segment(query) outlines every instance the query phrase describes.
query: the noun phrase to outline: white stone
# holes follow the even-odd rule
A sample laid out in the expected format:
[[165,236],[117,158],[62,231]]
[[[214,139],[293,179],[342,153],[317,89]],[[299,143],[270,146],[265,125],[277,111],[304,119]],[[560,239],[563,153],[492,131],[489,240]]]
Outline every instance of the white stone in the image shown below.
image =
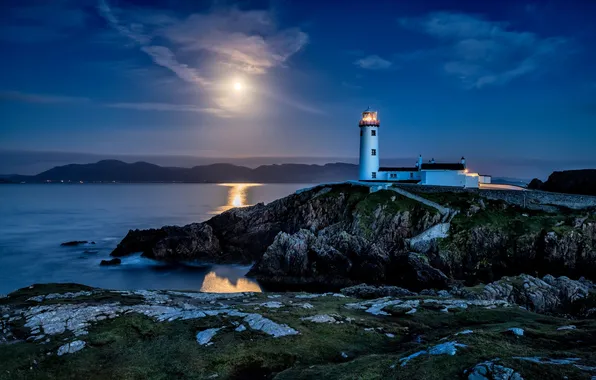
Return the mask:
[[242,332],[246,330],[246,327],[242,324],[241,324],[234,330],[237,332]]
[[389,338],[394,338],[395,336],[394,334],[390,333],[386,333],[385,335]]
[[459,335],[467,335],[473,333],[473,330],[465,330],[461,331],[455,334],[456,336]]
[[523,336],[524,334],[524,330],[521,328],[509,328],[508,331],[511,331],[514,335],[519,336]]
[[57,356],[61,356],[65,354],[70,354],[79,351],[85,347],[86,343],[86,342],[80,340],[76,340],[76,341],[71,342],[64,345],[60,346],[57,352]]
[[276,338],[289,335],[295,335],[299,333],[299,332],[284,324],[278,324],[258,314],[249,314],[243,319],[249,326],[252,329],[261,331]]
[[81,291],[79,292],[56,293],[31,297],[26,301],[41,302],[45,300],[62,299],[69,299],[78,297],[83,296],[90,296],[94,293],[90,291]]
[[281,302],[277,301],[271,301],[264,303],[260,304],[260,306],[270,308],[280,308],[284,306]]
[[559,330],[575,330],[576,328],[576,326],[574,325],[565,325],[567,326],[562,326],[556,329]]
[[458,347],[468,347],[464,344],[461,344],[452,340],[451,342],[442,343],[432,347],[428,350],[422,350],[403,358],[399,359],[401,366],[404,366],[412,359],[422,355],[448,355],[452,356],[456,354]]
[[201,345],[207,345],[216,334],[221,328],[211,328],[198,332],[196,335],[196,341]]
[[309,321],[315,323],[332,323],[336,322],[336,319],[326,314],[320,314],[322,315],[317,315],[308,317],[304,317],[300,319],[304,321]]
[[316,298],[323,296],[323,294],[298,294],[300,295],[296,295],[295,298],[303,299],[307,299]]
[[468,380],[524,380],[524,378],[517,372],[510,368],[499,365],[491,361],[487,361],[476,365],[468,376]]

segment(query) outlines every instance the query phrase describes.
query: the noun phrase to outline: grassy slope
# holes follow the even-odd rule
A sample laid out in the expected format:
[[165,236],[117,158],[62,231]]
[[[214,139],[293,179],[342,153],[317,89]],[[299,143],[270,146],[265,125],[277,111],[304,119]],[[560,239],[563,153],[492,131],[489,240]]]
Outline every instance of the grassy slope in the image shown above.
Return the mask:
[[[590,378],[587,374],[571,366],[538,365],[514,360],[511,356],[581,357],[584,364],[596,365],[596,320],[572,321],[528,312],[516,307],[490,310],[477,308],[446,313],[424,306],[416,314],[401,316],[374,316],[363,311],[345,308],[345,304],[357,300],[330,296],[311,299],[295,299],[294,294],[288,293],[274,299],[287,305],[282,308],[254,310],[254,306],[243,306],[245,311],[259,313],[279,323],[286,323],[299,331],[301,335],[273,338],[256,331],[234,332],[233,318],[213,317],[185,321],[159,322],[138,314],[130,314],[95,324],[89,329],[89,335],[81,337],[88,343],[82,351],[60,357],[54,355],[59,346],[74,339],[69,333],[52,337],[49,343],[20,342],[0,345],[0,379],[162,379],[171,378],[202,379],[217,374],[219,379],[280,378],[410,379],[417,378],[438,379],[459,377],[468,368],[479,362],[500,357],[505,364],[520,371],[526,378],[559,379],[566,375],[570,379]],[[452,334],[465,329],[474,329],[474,334],[457,336],[457,341],[469,345],[454,356],[417,357],[405,367],[390,368],[402,357],[440,342],[442,338],[454,339]],[[353,318],[353,322],[338,324],[318,324],[300,320],[300,317],[333,313],[340,315],[340,319]],[[207,328],[223,326],[227,328],[216,335],[211,346],[199,346],[195,340],[196,332]],[[19,293],[2,303],[12,308],[30,305]],[[110,300],[108,293],[99,292],[95,300],[85,299],[77,302],[105,302],[122,301],[122,295]],[[502,333],[509,327],[521,327],[527,330],[523,338]],[[578,330],[556,331],[556,327],[571,323],[575,324]],[[316,308],[310,309],[290,306],[290,301],[297,303],[308,302]],[[37,287],[36,294],[57,290],[51,287]],[[263,295],[258,295],[257,302],[270,301]],[[20,335],[26,336],[26,329],[21,327]],[[384,333],[393,333],[395,338],[386,337]],[[131,304],[140,301],[132,297]],[[376,331],[364,331],[373,327]]]

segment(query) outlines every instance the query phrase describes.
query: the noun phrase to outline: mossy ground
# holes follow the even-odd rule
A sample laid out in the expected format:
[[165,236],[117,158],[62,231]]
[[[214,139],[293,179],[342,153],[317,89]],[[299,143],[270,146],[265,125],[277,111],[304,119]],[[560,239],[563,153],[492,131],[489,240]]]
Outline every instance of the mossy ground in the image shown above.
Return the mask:
[[[236,299],[233,307],[246,312],[258,313],[278,323],[285,323],[299,331],[299,335],[275,338],[250,329],[243,332],[234,332],[236,318],[217,316],[182,321],[160,322],[139,314],[132,313],[93,324],[88,335],[75,338],[70,333],[51,337],[49,342],[19,341],[0,345],[0,379],[202,379],[217,375],[217,379],[310,379],[386,379],[429,379],[462,378],[465,370],[482,361],[501,358],[503,364],[515,369],[527,379],[559,379],[565,376],[570,379],[590,378],[590,373],[569,365],[540,365],[513,359],[512,356],[579,357],[584,365],[596,365],[596,320],[574,321],[532,313],[517,307],[489,309],[477,307],[445,313],[430,307],[420,307],[416,314],[396,316],[374,316],[362,310],[346,308],[346,304],[360,300],[332,296],[304,299],[296,298],[294,293],[284,293],[278,298],[270,299],[264,294],[253,296],[248,304]],[[443,342],[444,338],[468,345],[453,356],[420,356],[403,367],[399,363],[400,358]],[[74,339],[83,339],[88,345],[79,352],[58,357],[55,353],[59,346]],[[213,339],[213,345],[200,346],[194,338],[198,331],[215,327],[224,327]],[[24,300],[17,302],[17,298],[36,295],[29,289],[15,293],[3,307],[12,309],[31,306]],[[334,315],[344,323],[318,324],[300,318],[318,314]],[[259,303],[275,300],[285,305],[277,309],[262,307]],[[525,328],[525,335],[520,337],[505,332],[510,327]],[[558,331],[557,327],[573,323],[578,329]],[[116,301],[104,294],[94,302],[103,303]],[[473,334],[453,336],[464,329],[474,330]],[[37,292],[44,292],[56,286],[37,287]],[[312,305],[312,310],[300,306],[305,303]],[[91,300],[76,300],[85,304]],[[68,291],[76,291],[73,284]]]

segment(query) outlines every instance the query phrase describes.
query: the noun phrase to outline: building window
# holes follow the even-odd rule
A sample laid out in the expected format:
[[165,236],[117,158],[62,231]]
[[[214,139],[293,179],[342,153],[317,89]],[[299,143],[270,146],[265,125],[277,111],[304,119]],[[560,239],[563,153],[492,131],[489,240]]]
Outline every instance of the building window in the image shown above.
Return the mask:
[[410,172],[410,178],[413,178],[414,175],[413,172]]
[[371,136],[376,136],[376,130],[371,130]]
[[372,156],[376,156],[376,149],[371,149],[371,154]]
[[393,178],[397,178],[397,174],[391,174],[390,177]]
[[376,172],[372,172],[372,178],[375,179],[376,179]]

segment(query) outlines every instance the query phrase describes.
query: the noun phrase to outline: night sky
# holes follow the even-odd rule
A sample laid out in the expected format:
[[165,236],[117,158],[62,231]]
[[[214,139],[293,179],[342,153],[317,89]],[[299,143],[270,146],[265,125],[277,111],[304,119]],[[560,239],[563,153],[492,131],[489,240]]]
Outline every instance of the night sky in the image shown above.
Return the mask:
[[0,149],[2,153],[75,152],[107,157],[136,156],[192,156],[215,159],[250,157],[274,157],[279,162],[301,161],[298,157],[354,161],[358,154],[358,117],[367,106],[379,110],[382,159],[406,159],[412,165],[418,155],[453,161],[465,155],[471,168],[502,176],[521,177],[544,176],[554,169],[596,167],[596,1],[294,1],[234,2],[97,0],[93,1],[43,1],[5,0],[0,4]]

